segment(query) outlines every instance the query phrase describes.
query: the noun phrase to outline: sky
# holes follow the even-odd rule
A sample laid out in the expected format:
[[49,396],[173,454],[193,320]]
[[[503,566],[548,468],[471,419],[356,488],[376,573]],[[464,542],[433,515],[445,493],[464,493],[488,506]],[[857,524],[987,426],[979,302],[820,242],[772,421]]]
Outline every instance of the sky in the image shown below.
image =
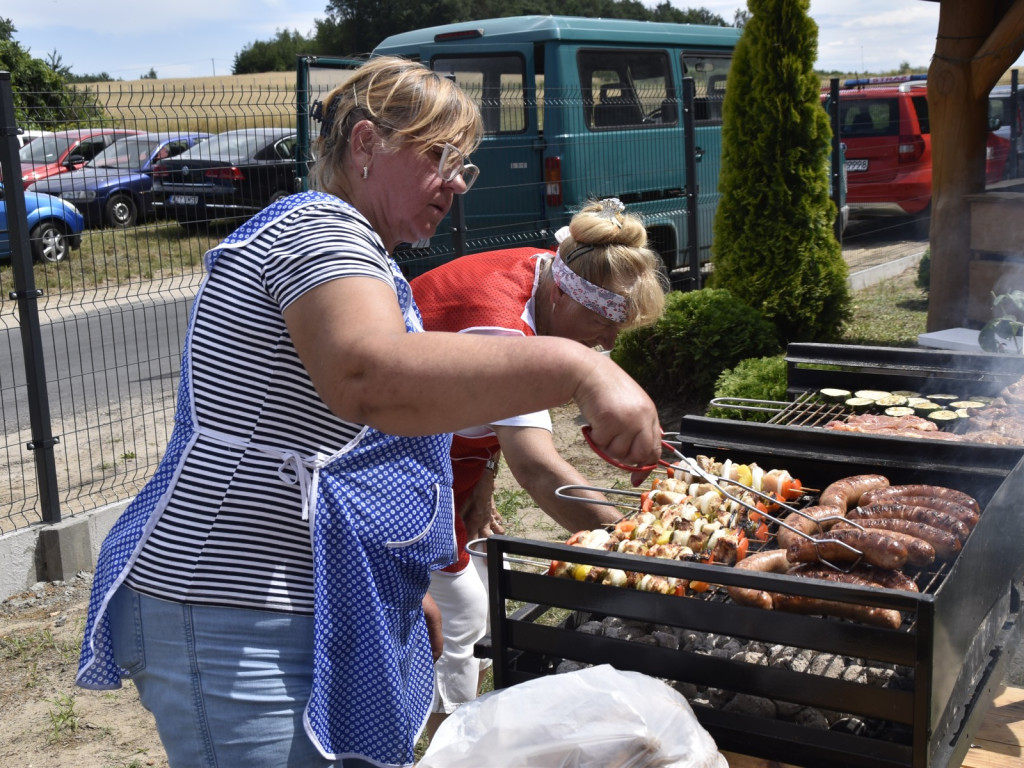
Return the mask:
[[[17,12],[0,10],[0,16],[11,17],[16,28],[14,38],[34,56],[45,60],[55,50],[76,75],[106,73],[116,79],[133,80],[154,69],[159,79],[230,75],[235,55],[252,42],[272,40],[279,30],[288,29],[309,36],[315,29],[314,19],[326,17],[327,0],[178,0],[169,4],[155,4],[131,0],[105,0],[98,6],[83,5],[80,0],[32,0],[16,3]],[[818,70],[852,73],[890,71],[908,61],[912,66],[926,68],[933,52],[938,22],[939,3],[918,0],[810,0],[810,14],[819,26]],[[731,23],[736,9],[746,9],[746,0],[670,0],[679,8],[706,8]]]

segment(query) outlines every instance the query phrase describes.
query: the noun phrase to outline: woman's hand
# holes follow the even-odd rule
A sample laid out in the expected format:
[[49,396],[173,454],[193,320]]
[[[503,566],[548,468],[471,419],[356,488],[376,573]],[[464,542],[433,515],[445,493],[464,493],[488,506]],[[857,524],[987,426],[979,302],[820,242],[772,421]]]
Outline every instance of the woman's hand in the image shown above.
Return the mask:
[[641,466],[653,465],[661,456],[662,431],[656,407],[651,399],[637,383],[607,356],[597,355],[599,359],[590,372],[581,379],[574,396],[584,418],[591,427],[590,435],[595,445],[614,459],[623,463]]
[[440,610],[431,595],[428,593],[424,595],[422,602],[422,608],[425,616],[428,635],[432,653],[433,659],[436,662],[441,655],[443,650],[444,641],[442,629],[442,618]]
[[495,476],[491,471],[485,470],[480,479],[474,487],[470,496],[459,511],[467,531],[467,537],[469,541],[488,537],[495,533],[505,533],[496,509],[493,496],[495,484]]

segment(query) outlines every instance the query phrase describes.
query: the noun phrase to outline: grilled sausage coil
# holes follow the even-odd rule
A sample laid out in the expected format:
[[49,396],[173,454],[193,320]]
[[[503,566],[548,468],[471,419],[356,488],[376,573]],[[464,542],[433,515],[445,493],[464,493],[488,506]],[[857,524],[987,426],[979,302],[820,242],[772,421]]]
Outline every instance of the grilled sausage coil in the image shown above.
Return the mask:
[[785,550],[791,563],[825,561],[832,563],[852,562],[862,559],[866,563],[888,569],[899,569],[905,565],[909,556],[906,546],[880,531],[850,528],[831,530],[821,538],[798,538]]
[[946,531],[954,535],[962,542],[966,540],[970,531],[964,523],[956,518],[933,509],[898,503],[872,504],[851,510],[846,515],[847,519],[854,520],[885,518],[902,519],[924,524]]
[[780,548],[784,550],[797,541],[822,534],[843,518],[843,511],[835,507],[827,506],[815,506],[802,509],[798,512],[792,512],[783,519],[777,533],[777,542]]
[[907,549],[908,555],[907,564],[918,568],[925,568],[933,564],[937,556],[935,546],[924,539],[905,532],[898,531],[893,528],[880,528],[874,525],[875,520],[862,520],[855,522],[843,522],[837,523],[833,530],[839,530],[847,528],[857,528],[885,530],[886,535],[902,543]]
[[909,535],[927,542],[934,548],[936,559],[946,561],[955,558],[961,549],[961,543],[957,537],[951,533],[929,525],[899,518],[858,519],[857,523],[863,527],[875,530],[892,531]]
[[880,498],[887,498],[891,496],[931,496],[955,501],[974,511],[978,515],[982,514],[978,501],[968,494],[955,489],[939,486],[914,484],[912,485],[899,485],[873,490],[871,503],[875,503]]
[[[737,563],[735,567],[741,570],[772,573],[785,573],[791,564],[787,561],[785,549],[772,549],[753,553]],[[772,594],[762,590],[728,585],[727,590],[732,600],[738,604],[752,606],[768,610],[773,608]]]
[[842,512],[859,503],[862,496],[866,493],[889,486],[889,481],[884,475],[870,474],[865,474],[844,478],[829,485],[822,492],[819,498],[819,505],[837,508]]
[[837,571],[821,564],[805,563],[791,567],[788,572],[792,575],[796,575],[841,583],[849,583],[907,591],[918,592],[919,590],[915,582],[908,576],[900,571],[881,569],[866,565],[858,565],[849,572]]
[[776,594],[774,606],[776,610],[804,614],[817,614],[849,619],[870,625],[893,629],[898,629],[902,623],[902,617],[899,611],[875,606],[868,606],[829,600],[784,594]]
[[861,505],[898,503],[929,508],[954,517],[964,523],[969,529],[973,529],[979,520],[979,514],[970,506],[950,498],[940,496],[926,495],[891,494],[869,492],[862,497],[860,501]]

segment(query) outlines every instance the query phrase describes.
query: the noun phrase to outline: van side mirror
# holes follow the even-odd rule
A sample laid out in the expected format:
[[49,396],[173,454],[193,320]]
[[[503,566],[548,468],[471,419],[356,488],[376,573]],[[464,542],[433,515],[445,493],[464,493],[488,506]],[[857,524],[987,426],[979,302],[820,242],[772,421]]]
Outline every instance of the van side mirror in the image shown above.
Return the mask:
[[989,117],[988,122],[988,131],[994,131],[998,129],[1002,126],[1002,122],[1000,118],[996,116],[997,117]]

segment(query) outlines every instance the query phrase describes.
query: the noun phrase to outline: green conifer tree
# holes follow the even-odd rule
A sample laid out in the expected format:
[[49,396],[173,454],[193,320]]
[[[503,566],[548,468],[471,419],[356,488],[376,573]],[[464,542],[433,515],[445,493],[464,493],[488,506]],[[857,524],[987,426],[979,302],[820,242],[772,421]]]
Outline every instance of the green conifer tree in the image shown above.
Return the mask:
[[808,16],[809,0],[748,0],[750,16],[734,54],[723,107],[721,198],[714,222],[713,271],[708,285],[725,289],[762,313],[776,328],[780,342],[836,340],[850,312],[847,269],[833,231],[836,209],[829,196],[829,160],[831,133],[827,112],[822,108],[820,83],[813,70],[817,47],[817,24]]

